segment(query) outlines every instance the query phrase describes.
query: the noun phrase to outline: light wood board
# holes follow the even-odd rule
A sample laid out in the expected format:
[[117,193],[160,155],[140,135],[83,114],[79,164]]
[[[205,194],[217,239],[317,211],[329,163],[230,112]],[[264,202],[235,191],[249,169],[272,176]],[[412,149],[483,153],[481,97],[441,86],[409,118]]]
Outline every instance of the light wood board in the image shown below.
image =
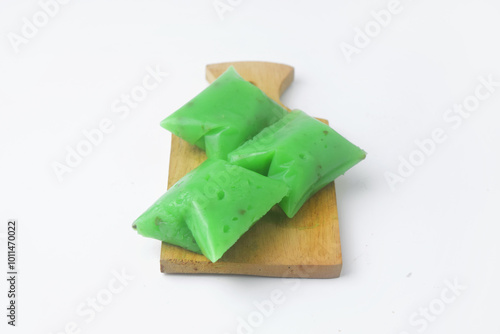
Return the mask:
[[[335,188],[333,181],[307,201],[294,218],[290,219],[276,206],[260,220],[231,247],[218,262],[213,263],[203,256],[166,243],[162,243],[160,263],[161,271],[165,273],[191,273],[236,274],[280,277],[331,278],[340,276],[342,261]],[[281,104],[279,100],[280,96],[293,80],[293,68],[286,65],[262,62],[236,62],[207,65],[207,81],[212,82],[232,64],[240,75],[260,88],[269,96]],[[168,184],[169,188],[188,172],[195,168],[207,158],[204,152],[172,134],[172,138]]]

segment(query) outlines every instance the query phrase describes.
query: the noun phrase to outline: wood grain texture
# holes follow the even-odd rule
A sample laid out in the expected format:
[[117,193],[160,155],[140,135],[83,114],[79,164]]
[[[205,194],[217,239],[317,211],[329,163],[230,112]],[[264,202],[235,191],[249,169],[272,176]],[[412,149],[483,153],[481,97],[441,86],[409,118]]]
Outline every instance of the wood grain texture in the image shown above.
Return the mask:
[[[166,243],[162,243],[160,263],[161,271],[165,273],[192,273],[237,274],[279,277],[330,278],[339,277],[342,266],[342,260],[335,189],[333,181],[307,201],[294,218],[290,219],[276,206],[260,220],[231,247],[218,262],[213,263],[203,256]],[[207,65],[207,81],[212,82],[232,64],[241,76],[260,88],[269,96],[280,103],[279,98],[282,92],[289,86],[293,79],[293,68],[286,65],[261,62],[237,62]],[[187,173],[203,162],[207,158],[203,151],[172,134],[172,138],[168,184],[169,188]]]

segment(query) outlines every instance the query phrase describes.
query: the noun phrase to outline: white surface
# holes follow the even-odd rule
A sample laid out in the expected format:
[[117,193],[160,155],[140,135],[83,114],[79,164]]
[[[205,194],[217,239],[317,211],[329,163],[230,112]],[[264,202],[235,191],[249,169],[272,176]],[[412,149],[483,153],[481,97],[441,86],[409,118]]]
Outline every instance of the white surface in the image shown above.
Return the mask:
[[[20,34],[24,17],[31,18],[40,8],[37,0],[0,3],[0,169],[0,217],[3,234],[8,218],[19,219],[19,301],[18,327],[10,328],[2,311],[1,333],[60,333],[73,321],[81,333],[237,333],[238,318],[260,320],[255,303],[270,299],[273,289],[283,291],[285,300],[257,326],[239,332],[270,333],[498,333],[500,304],[497,202],[500,198],[499,123],[500,87],[457,127],[443,119],[447,109],[474,93],[480,75],[500,81],[498,1],[401,1],[402,10],[349,64],[340,50],[341,42],[352,43],[356,30],[373,20],[369,12],[388,8],[388,1],[233,1],[234,9],[218,16],[210,1],[73,1],[61,6],[59,12],[15,53],[7,36],[9,32]],[[341,278],[330,280],[288,280],[250,277],[162,275],[159,271],[160,243],[137,236],[130,226],[132,221],[166,189],[170,135],[157,123],[205,87],[205,64],[237,60],[264,60],[290,64],[296,68],[296,80],[282,98],[286,105],[329,120],[334,128],[368,152],[368,158],[336,181],[344,265]],[[67,146],[74,148],[84,137],[81,131],[93,129],[106,117],[116,126],[73,171],[59,183],[51,164],[65,160]],[[418,148],[413,141],[430,137],[435,128],[442,128],[448,139],[392,192],[383,173],[397,171],[400,156],[407,158]],[[126,117],[122,118],[111,109],[115,100],[141,83],[148,67],[158,66],[171,74]],[[105,298],[115,269],[135,277],[91,320],[87,298]],[[421,307],[430,307],[439,314],[430,322],[418,314]],[[467,287],[456,296],[447,289],[447,280]],[[7,284],[2,278],[0,288],[2,310],[5,304]],[[6,265],[5,238],[0,248],[2,274]]]

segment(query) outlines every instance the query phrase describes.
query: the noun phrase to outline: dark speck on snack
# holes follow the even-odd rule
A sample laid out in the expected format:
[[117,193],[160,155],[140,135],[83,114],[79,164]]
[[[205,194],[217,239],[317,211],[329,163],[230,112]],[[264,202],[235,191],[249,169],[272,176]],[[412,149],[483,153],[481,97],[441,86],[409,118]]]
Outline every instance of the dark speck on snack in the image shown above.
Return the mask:
[[239,212],[242,216],[243,215],[246,213],[246,210],[242,209],[240,209]]
[[326,130],[323,131],[323,132],[325,136],[328,135],[328,131]]

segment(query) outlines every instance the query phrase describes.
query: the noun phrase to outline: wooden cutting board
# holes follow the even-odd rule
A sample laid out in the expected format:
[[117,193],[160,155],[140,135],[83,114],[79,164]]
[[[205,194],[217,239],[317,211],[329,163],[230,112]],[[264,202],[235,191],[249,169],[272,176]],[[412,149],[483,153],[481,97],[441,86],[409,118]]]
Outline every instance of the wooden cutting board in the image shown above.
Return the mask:
[[[218,262],[213,263],[203,256],[166,243],[162,243],[160,263],[161,271],[165,273],[192,273],[235,274],[282,277],[321,278],[334,278],[340,275],[342,264],[341,250],[335,189],[333,181],[307,201],[294,218],[290,219],[276,206],[260,220],[231,247]],[[286,65],[264,62],[236,62],[207,65],[206,70],[207,81],[212,82],[232,64],[240,75],[258,87],[280,104],[280,96],[293,80],[294,68]],[[172,136],[168,183],[169,188],[187,173],[203,162],[206,158],[205,152],[172,134]]]

